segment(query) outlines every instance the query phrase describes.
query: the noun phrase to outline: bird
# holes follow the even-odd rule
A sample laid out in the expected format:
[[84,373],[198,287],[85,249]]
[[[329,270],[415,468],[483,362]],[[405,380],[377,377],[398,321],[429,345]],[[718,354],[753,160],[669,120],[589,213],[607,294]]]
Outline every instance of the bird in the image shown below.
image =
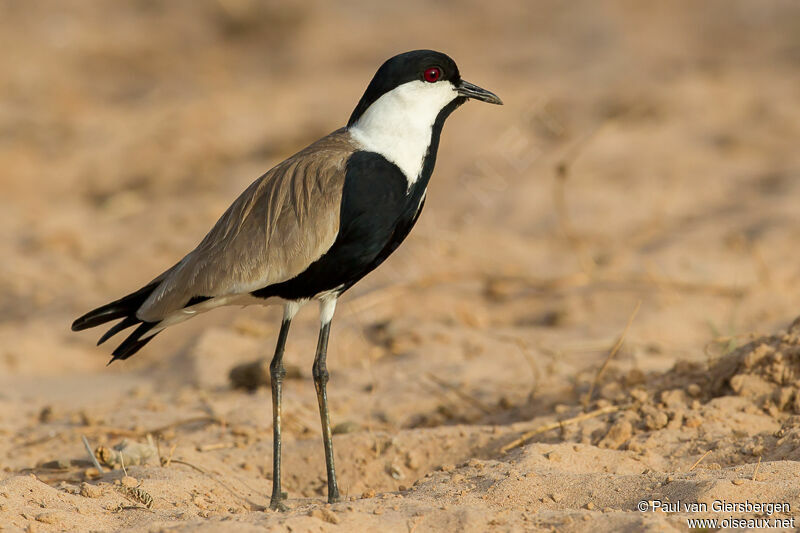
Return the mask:
[[197,246],[173,266],[136,291],[89,312],[72,322],[72,331],[80,331],[118,320],[98,341],[98,346],[122,331],[136,326],[113,352],[111,362],[128,359],[167,328],[219,306],[260,304],[283,306],[283,316],[270,369],[273,416],[273,480],[270,509],[286,511],[286,494],[281,491],[281,429],[282,385],[286,373],[283,356],[291,322],[301,307],[312,300],[318,301],[320,328],[312,372],[320,413],[327,479],[328,503],[340,500],[335,470],[327,392],[329,377],[326,360],[330,329],[338,298],[393,253],[408,235],[420,216],[436,160],[442,126],[454,110],[470,99],[502,106],[499,96],[461,78],[456,62],[444,53],[431,50],[415,50],[393,56],[380,65],[345,125],[306,147],[261,175],[235,200]]

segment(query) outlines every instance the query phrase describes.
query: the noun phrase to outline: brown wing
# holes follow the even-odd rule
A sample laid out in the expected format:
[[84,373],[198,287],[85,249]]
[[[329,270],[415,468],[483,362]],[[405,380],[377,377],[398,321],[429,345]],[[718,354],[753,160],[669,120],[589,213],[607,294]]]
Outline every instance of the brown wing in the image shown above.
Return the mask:
[[197,247],[172,268],[157,278],[162,281],[137,312],[137,317],[146,321],[158,321],[184,306],[194,296],[212,297],[241,294],[290,279],[301,273],[332,246],[338,232],[340,204],[347,160],[355,148],[346,130],[340,129],[315,143],[271,169],[248,187],[229,208]]

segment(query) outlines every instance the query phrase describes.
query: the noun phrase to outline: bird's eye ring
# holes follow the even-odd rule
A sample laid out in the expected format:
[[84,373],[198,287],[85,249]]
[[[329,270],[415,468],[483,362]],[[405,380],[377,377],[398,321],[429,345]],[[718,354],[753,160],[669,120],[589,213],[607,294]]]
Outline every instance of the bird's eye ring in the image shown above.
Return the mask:
[[425,70],[423,76],[425,81],[431,83],[438,81],[441,75],[441,70],[437,67],[433,67]]

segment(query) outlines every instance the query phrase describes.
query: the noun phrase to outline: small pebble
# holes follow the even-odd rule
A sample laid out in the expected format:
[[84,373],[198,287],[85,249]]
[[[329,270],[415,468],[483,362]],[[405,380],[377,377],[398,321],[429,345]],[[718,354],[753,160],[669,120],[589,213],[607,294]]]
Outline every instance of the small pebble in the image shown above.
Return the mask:
[[81,485],[80,492],[81,496],[92,498],[97,498],[101,496],[103,491],[101,487],[84,482]]
[[35,517],[36,521],[46,524],[53,525],[57,525],[62,523],[62,519],[58,515],[58,513],[54,512],[50,512],[46,513],[41,513]]
[[361,427],[358,423],[351,421],[346,421],[340,423],[333,427],[332,432],[333,435],[346,434],[355,432],[360,431]]
[[392,478],[396,480],[404,479],[405,475],[398,465],[392,464],[389,468],[389,472]]

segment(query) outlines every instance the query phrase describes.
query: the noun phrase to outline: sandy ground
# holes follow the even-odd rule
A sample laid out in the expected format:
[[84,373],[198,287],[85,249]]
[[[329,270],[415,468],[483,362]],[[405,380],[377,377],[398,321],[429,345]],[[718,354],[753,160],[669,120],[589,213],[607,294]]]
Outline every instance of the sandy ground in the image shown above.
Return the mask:
[[[679,2],[406,2],[403,8],[358,1],[286,7],[282,3],[242,0],[138,2],[0,2],[0,465],[0,528],[5,530],[292,531],[682,531],[697,516],[763,518],[765,512],[711,511],[713,501],[787,503],[768,518],[796,518],[800,506],[800,327],[789,328],[800,311],[800,6],[792,0]],[[311,370],[317,311],[309,306],[297,319],[286,351],[291,377],[285,387],[284,485],[291,509],[287,514],[264,511],[271,488],[271,411],[267,389],[248,392],[232,388],[227,375],[233,366],[271,356],[279,325],[278,309],[217,310],[166,332],[129,361],[105,367],[109,348],[93,346],[100,332],[70,333],[68,324],[81,313],[136,289],[192,248],[230,202],[257,175],[304,145],[343,124],[378,64],[397,52],[422,47],[441,49],[456,58],[466,79],[499,93],[506,106],[466,105],[447,122],[425,212],[411,237],[392,258],[342,299],[334,325],[329,361],[334,442],[343,502],[325,506],[323,454]],[[708,513],[637,511],[642,500],[708,504]],[[82,435],[112,463],[124,443],[127,477],[118,464],[101,474],[92,469]]]

